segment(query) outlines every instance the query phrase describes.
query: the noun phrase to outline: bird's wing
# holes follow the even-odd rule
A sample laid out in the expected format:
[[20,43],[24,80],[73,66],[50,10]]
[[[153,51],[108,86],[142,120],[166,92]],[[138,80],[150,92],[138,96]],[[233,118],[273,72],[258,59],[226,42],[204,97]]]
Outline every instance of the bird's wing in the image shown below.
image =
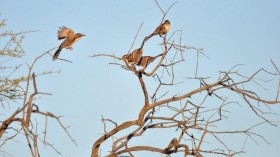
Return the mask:
[[61,39],[63,39],[69,37],[74,37],[74,31],[71,29],[64,26],[62,28],[61,26],[57,33],[59,41]]
[[158,26],[155,30],[153,34],[157,35],[158,34],[160,33],[160,30],[162,26],[162,24]]
[[135,49],[131,54],[133,59],[137,62],[139,61],[142,56],[143,49],[141,48],[137,48],[139,49]]
[[164,23],[160,25],[159,30],[160,33],[166,32],[166,24]]

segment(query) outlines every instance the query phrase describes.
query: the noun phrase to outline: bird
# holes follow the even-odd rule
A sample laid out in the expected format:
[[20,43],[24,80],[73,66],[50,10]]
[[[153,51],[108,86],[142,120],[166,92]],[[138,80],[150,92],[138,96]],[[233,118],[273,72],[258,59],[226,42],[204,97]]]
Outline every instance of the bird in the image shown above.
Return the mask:
[[138,61],[137,66],[140,66],[145,68],[157,58],[163,55],[164,54],[160,54],[158,55],[153,57],[151,56],[143,56],[141,57],[139,63]]
[[152,37],[156,35],[159,35],[161,38],[163,34],[164,36],[170,29],[170,22],[169,20],[165,20],[164,23],[160,24],[155,30],[155,31],[148,36],[146,37],[145,38],[142,43],[142,46],[140,47],[143,47],[146,41],[150,39]]
[[179,143],[177,139],[175,138],[173,138],[168,145],[164,150],[165,153],[167,153],[173,150],[170,150],[174,147],[173,153],[174,151],[176,153],[178,149],[179,145]]
[[81,33],[78,33],[74,34],[74,31],[71,29],[64,26],[62,27],[60,27],[57,33],[58,39],[58,40],[65,39],[60,45],[59,48],[58,48],[53,56],[53,60],[55,61],[58,57],[62,49],[64,48],[72,50],[74,48],[70,47],[76,42],[81,39],[85,35]]
[[154,30],[153,35],[159,35],[161,38],[163,34],[164,35],[169,31],[170,27],[170,21],[169,20],[165,20],[164,23],[163,23],[157,27],[155,31]]
[[141,48],[138,48],[133,51],[130,53],[123,56],[122,59],[128,64],[134,65],[139,63],[137,62],[141,61],[140,60],[142,56],[143,50],[142,46]]

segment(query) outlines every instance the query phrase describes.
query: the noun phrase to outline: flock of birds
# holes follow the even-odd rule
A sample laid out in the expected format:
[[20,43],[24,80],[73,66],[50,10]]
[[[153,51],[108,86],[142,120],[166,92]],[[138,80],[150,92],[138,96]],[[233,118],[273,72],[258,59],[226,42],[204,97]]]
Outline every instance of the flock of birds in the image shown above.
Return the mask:
[[[60,53],[63,48],[72,50],[73,49],[71,46],[85,35],[81,33],[77,33],[75,34],[73,30],[64,26],[62,28],[61,26],[57,33],[58,37],[58,40],[65,39],[60,45],[53,56],[54,61],[58,58]],[[130,53],[126,54],[127,55],[122,56],[122,58],[127,65],[135,65],[140,66],[145,68],[151,63],[158,57],[162,56],[164,54],[160,54],[156,56],[142,56],[143,52],[143,43],[141,47],[136,49]],[[169,20],[165,20],[165,22],[159,25],[152,34],[147,37],[147,39],[151,38],[153,36],[158,35],[161,37],[167,33],[169,31],[170,27],[170,22]]]

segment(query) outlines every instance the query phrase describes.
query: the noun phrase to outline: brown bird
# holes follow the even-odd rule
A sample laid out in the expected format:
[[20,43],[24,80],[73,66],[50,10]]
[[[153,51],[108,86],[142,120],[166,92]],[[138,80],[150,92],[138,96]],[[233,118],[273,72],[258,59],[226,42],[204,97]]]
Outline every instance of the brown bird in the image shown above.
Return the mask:
[[158,34],[161,38],[162,36],[163,35],[164,35],[169,31],[170,27],[170,21],[169,20],[165,20],[165,22],[158,26],[154,32],[153,31],[153,35],[157,35]]
[[131,64],[133,65],[137,64],[140,60],[142,56],[143,50],[143,48],[139,48],[137,49],[136,49],[130,53],[123,56],[122,58],[127,64]]
[[137,64],[137,65],[145,68],[157,58],[163,55],[164,54],[160,54],[158,55],[153,57],[151,56],[142,56],[140,60]]
[[62,49],[64,48],[72,50],[73,48],[71,46],[80,39],[84,36],[86,35],[79,33],[74,34],[74,31],[71,29],[64,26],[62,28],[61,26],[57,33],[58,37],[58,40],[65,39],[60,45],[56,52],[55,53],[53,57],[53,60],[56,60],[58,57]]
[[167,154],[170,150],[171,152],[171,150],[174,146],[174,150],[172,151],[177,152],[179,145],[179,143],[177,139],[175,138],[173,138],[168,145],[164,150]]

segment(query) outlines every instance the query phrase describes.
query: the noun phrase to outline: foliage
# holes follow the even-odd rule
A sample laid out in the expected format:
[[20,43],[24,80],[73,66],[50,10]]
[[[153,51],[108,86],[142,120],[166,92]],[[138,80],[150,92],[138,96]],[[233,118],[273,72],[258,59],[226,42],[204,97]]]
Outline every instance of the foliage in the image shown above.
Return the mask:
[[[12,31],[4,31],[0,36],[1,43],[5,43],[3,48],[0,50],[0,54],[2,61],[0,67],[1,71],[0,84],[0,100],[3,109],[7,105],[14,105],[9,108],[13,110],[11,111],[1,110],[0,135],[0,151],[2,155],[6,156],[10,156],[11,154],[1,149],[6,143],[11,142],[15,137],[20,136],[25,137],[26,142],[29,147],[30,152],[33,157],[37,157],[40,156],[38,143],[41,142],[46,146],[50,147],[59,154],[61,154],[53,145],[48,142],[46,137],[47,133],[48,118],[55,119],[72,141],[72,142],[76,144],[74,140],[70,135],[66,128],[60,120],[60,117],[50,112],[40,110],[39,105],[35,103],[36,98],[40,95],[52,95],[49,93],[42,92],[37,89],[36,76],[53,73],[51,72],[43,72],[37,75],[34,73],[33,69],[37,62],[43,57],[50,54],[50,52],[56,48],[49,49],[51,50],[45,52],[41,55],[35,58],[31,65],[27,65],[28,69],[26,76],[18,77],[14,76],[18,71],[22,64],[18,65],[11,65],[7,66],[5,65],[23,56],[25,52],[22,46],[22,42],[25,34],[34,31],[16,33]],[[34,118],[36,115],[39,116],[44,117],[45,119],[44,133],[40,134],[38,131],[38,123],[44,123],[43,121],[38,121]],[[5,19],[0,22],[1,30],[5,25]],[[16,104],[20,106],[17,109],[15,105]]]

